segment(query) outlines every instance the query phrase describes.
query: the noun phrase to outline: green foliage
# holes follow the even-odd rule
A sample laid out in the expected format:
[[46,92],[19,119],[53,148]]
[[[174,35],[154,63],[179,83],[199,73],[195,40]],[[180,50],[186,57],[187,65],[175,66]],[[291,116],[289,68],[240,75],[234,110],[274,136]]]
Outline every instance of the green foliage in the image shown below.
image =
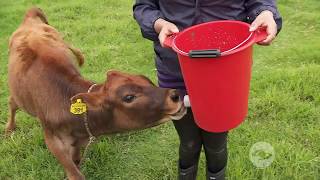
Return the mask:
[[[320,2],[316,0],[281,0],[278,5],[284,20],[284,27],[272,47],[255,47],[255,56],[252,78],[248,119],[238,128],[231,131],[229,138],[229,151],[228,174],[229,179],[302,179],[315,180],[320,178],[320,130],[319,126],[320,114],[319,106],[320,102],[320,42]],[[110,69],[114,69],[146,75],[156,82],[154,67],[152,43],[142,38],[138,27],[132,16],[132,1],[120,0],[63,1],[59,0],[48,1],[42,0],[0,1],[0,127],[0,131],[4,130],[7,117],[7,100],[8,96],[7,79],[8,40],[11,34],[19,25],[26,9],[34,5],[41,7],[49,17],[49,23],[55,27],[64,35],[66,40],[83,51],[86,57],[85,66],[81,69],[83,76],[101,83],[105,78],[105,72]],[[88,179],[175,179],[177,171],[176,166],[179,144],[177,135],[171,122],[158,127],[142,131],[105,137],[91,147],[82,170]],[[20,111],[17,117],[18,128],[14,135],[8,138],[0,134],[0,179],[64,179],[64,173],[62,168],[54,157],[49,153],[43,140],[42,131],[36,119]],[[276,157],[271,166],[264,169],[257,169],[249,160],[250,147],[255,143],[260,141],[269,142],[275,149]],[[205,161],[202,153],[199,173],[200,179],[205,179]]]

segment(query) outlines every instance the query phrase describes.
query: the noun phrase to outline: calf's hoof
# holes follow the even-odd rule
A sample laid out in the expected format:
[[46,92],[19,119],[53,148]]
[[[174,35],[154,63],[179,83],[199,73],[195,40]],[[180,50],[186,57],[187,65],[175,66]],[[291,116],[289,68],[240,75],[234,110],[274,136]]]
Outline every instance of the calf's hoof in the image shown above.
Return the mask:
[[7,123],[6,125],[5,132],[5,136],[9,136],[15,131],[16,127],[16,125],[12,123]]
[[70,180],[85,180],[85,177],[82,175],[76,175],[78,176],[73,176],[67,178]]

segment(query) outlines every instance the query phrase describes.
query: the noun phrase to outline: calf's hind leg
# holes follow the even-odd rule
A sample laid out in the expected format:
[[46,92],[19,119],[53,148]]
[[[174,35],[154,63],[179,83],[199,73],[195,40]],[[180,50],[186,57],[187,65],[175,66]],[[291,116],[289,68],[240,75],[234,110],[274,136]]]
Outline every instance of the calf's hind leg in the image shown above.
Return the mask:
[[5,135],[9,135],[15,130],[16,126],[15,117],[17,109],[18,111],[18,106],[12,97],[11,95],[9,98],[8,105],[9,103],[9,115],[8,120],[6,125],[5,134]]

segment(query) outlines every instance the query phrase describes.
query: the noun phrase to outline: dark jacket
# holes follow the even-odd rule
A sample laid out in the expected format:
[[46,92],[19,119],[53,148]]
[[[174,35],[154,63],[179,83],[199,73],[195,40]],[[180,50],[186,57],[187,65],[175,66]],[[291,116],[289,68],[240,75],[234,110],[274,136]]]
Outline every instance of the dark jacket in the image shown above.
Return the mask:
[[251,23],[263,10],[269,10],[274,13],[274,18],[277,24],[278,32],[280,31],[282,24],[282,20],[277,9],[275,0],[137,0],[133,7],[134,17],[140,26],[143,37],[152,40],[154,43],[154,48],[156,56],[156,68],[157,66],[159,80],[163,79],[169,79],[169,81],[177,81],[173,88],[180,88],[176,86],[184,86],[180,68],[176,53],[167,48],[162,48],[159,42],[157,34],[154,29],[154,23],[159,17],[173,23],[178,27],[180,31],[188,27],[198,24],[211,21],[220,20],[237,20]]

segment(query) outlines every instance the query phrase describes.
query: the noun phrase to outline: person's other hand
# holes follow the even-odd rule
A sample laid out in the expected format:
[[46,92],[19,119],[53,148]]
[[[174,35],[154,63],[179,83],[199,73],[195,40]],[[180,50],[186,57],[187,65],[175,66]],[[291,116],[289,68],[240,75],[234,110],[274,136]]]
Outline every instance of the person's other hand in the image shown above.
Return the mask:
[[169,36],[175,33],[178,33],[179,31],[179,30],[176,25],[163,19],[159,18],[159,19],[155,21],[154,26],[155,31],[159,34],[158,37],[159,40],[162,47],[165,47],[164,44],[165,39]]
[[273,17],[273,13],[271,11],[267,10],[265,10],[260,13],[252,23],[249,31],[254,31],[259,27],[266,27],[266,30],[268,35],[266,39],[260,42],[257,43],[260,45],[270,45],[273,40],[276,36],[277,32],[277,25]]

